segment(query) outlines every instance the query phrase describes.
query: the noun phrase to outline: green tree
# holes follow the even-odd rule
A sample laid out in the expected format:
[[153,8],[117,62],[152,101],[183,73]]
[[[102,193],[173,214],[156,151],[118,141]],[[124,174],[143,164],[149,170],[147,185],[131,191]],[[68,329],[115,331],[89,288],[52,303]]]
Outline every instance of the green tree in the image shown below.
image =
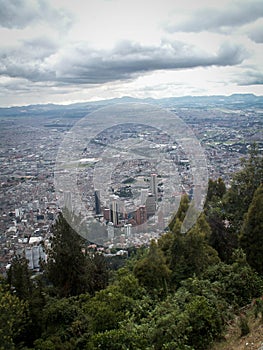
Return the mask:
[[91,294],[94,295],[96,291],[98,291],[104,289],[108,284],[109,277],[109,273],[105,257],[101,254],[96,252],[95,253],[86,257],[87,259],[87,275],[89,279],[88,282],[88,287],[87,291]]
[[88,318],[93,333],[103,332],[109,330],[118,328],[119,322],[124,321],[129,313],[131,313],[135,305],[134,299],[123,294],[120,289],[117,285],[111,285],[105,289],[97,292],[95,296],[83,306],[83,309]]
[[156,242],[152,240],[150,246],[148,255],[144,258],[140,260],[135,264],[134,271],[135,276],[136,276],[141,284],[146,288],[148,292],[162,294],[167,292],[167,286],[169,282],[171,272],[166,264],[165,258],[164,258],[163,253],[159,248]]
[[0,341],[0,350],[15,350],[19,344],[21,339],[21,335],[24,331],[28,320],[28,302],[21,300],[16,296],[11,294],[4,286],[0,284]]
[[223,261],[229,263],[231,259],[234,249],[236,249],[238,245],[238,241],[236,233],[232,230],[228,228],[228,222],[224,218],[224,214],[221,203],[217,205],[219,206],[210,207],[206,209],[207,222],[208,222],[211,229],[211,233],[209,239],[209,243],[218,253],[219,258]]
[[233,253],[233,264],[226,264],[222,262],[213,266],[208,267],[203,273],[201,277],[208,280],[214,284],[214,287],[217,291],[218,295],[226,301],[233,308],[239,308],[246,305],[251,302],[253,298],[260,296],[263,292],[263,280],[247,263],[245,255],[240,248]]
[[174,237],[170,250],[169,255],[170,262],[169,266],[172,271],[172,281],[176,284],[185,279],[194,275],[194,274],[198,275],[208,267],[209,265],[218,263],[219,259],[217,253],[208,243],[210,232],[210,228],[205,218],[204,214],[201,214],[192,229],[185,234],[177,233]]
[[209,179],[205,207],[209,205],[212,202],[216,202],[221,199],[222,199],[224,195],[226,192],[226,187],[224,181],[221,179],[223,178],[218,178],[218,180],[214,181],[211,179]]
[[48,260],[46,268],[46,273],[49,280],[56,289],[57,294],[62,297],[72,296],[80,294],[88,291],[89,283],[89,277],[87,271],[87,258],[85,254],[85,241],[72,228],[61,214],[53,227],[53,236],[52,238],[51,249],[48,253]]
[[241,161],[242,169],[234,175],[231,185],[231,188],[229,189],[224,197],[224,208],[227,219],[230,220],[231,230],[238,234],[240,231],[243,221],[244,214],[247,212],[255,191],[259,187],[262,182],[263,176],[263,159],[262,155],[258,152],[258,148],[255,144],[251,146],[248,159],[244,159]]
[[178,221],[182,223],[184,219],[190,204],[189,198],[187,194],[184,194],[181,198],[180,204],[178,210],[172,219],[168,226],[170,230],[171,231],[173,232],[176,228],[176,224]]
[[263,212],[263,185],[260,185],[255,192],[244,221],[243,225],[241,229],[240,242],[241,247],[243,248],[246,254],[247,260],[251,267],[252,267],[259,273],[263,276]]
[[24,300],[29,300],[32,294],[32,288],[33,290],[32,282],[30,278],[31,276],[30,272],[28,268],[28,262],[25,258],[25,257],[18,256],[16,255],[13,259],[10,267],[7,274],[7,281],[10,286],[12,291],[15,292],[16,296]]
[[28,311],[28,327],[25,328],[23,335],[21,332],[21,339],[23,338],[25,343],[29,346],[33,345],[34,340],[41,334],[41,327],[42,323],[41,314],[43,308],[45,304],[44,289],[42,281],[40,276],[32,275],[32,274],[28,267],[28,262],[25,257],[15,256],[12,261],[10,268],[7,274],[7,282],[10,287],[10,292],[15,295],[21,300],[27,301]]

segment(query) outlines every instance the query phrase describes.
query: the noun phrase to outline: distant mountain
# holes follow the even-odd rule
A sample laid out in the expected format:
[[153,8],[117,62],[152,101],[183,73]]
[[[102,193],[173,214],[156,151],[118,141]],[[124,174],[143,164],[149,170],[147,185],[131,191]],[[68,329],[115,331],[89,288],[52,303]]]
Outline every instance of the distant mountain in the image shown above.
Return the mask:
[[118,103],[133,103],[131,102],[156,104],[163,107],[194,108],[204,108],[223,107],[231,109],[258,108],[263,108],[263,96],[257,96],[253,94],[234,94],[230,96],[219,95],[211,96],[194,96],[172,97],[158,99],[148,98],[142,99],[126,96],[118,98],[88,102],[76,103],[68,105],[50,104],[41,104],[15,107],[5,108],[0,108],[0,117],[6,117],[10,116],[14,117],[23,116],[42,116],[47,115],[50,117],[67,117],[78,118],[83,116],[92,111],[101,107]]

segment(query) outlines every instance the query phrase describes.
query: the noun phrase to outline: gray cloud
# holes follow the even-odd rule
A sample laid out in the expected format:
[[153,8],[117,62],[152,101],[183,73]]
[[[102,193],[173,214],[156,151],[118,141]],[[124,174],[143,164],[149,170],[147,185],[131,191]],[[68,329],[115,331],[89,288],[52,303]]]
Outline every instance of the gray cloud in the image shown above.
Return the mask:
[[[123,42],[118,45],[112,50],[95,50],[90,48],[83,42],[56,52],[57,48],[56,43],[50,41],[46,39],[31,41],[24,42],[24,46],[19,49],[13,50],[3,50],[0,53],[0,74],[16,78],[24,78],[34,82],[48,81],[60,84],[101,84],[113,81],[124,80],[130,79],[138,75],[158,70],[189,69],[187,68],[214,66],[228,66],[240,64],[247,55],[245,51],[242,47],[229,44],[225,44],[220,47],[217,53],[209,53],[201,51],[197,47],[188,45],[181,42],[164,42],[159,46],[142,46],[139,44],[128,42]],[[54,54],[55,60],[49,60],[50,56]]]
[[258,85],[262,85],[263,83],[263,72],[260,72],[257,70],[250,69],[242,73],[242,75],[240,75],[236,81],[237,84],[241,86]]
[[177,24],[170,24],[165,27],[170,32],[180,31],[191,32],[197,32],[210,30],[215,31],[224,32],[228,33],[231,28],[244,25],[252,22],[262,17],[263,15],[263,5],[261,0],[254,0],[250,1],[237,1],[229,6],[216,9],[207,7],[206,9],[201,9],[195,12],[192,17],[185,21]]
[[250,39],[257,43],[263,43],[263,28],[262,23],[258,28],[254,28],[248,32],[248,35]]
[[241,63],[246,55],[243,47],[226,44],[219,48],[218,53],[214,54],[200,51],[195,47],[179,42],[175,42],[171,43],[165,42],[159,47],[151,46],[143,46],[129,42],[123,42],[110,52],[90,50],[88,47],[76,47],[63,54],[57,65],[56,74],[58,80],[69,83],[73,82],[80,83],[95,84],[118,80],[129,79],[135,75],[158,70],[181,69],[210,66],[215,65],[219,66],[234,65]]
[[48,1],[42,0],[0,0],[0,26],[11,29],[13,28],[20,29],[24,28],[39,21],[47,22],[52,25],[57,26],[61,28],[65,28],[69,26],[72,20],[69,15],[64,11],[53,8],[49,5]]
[[57,43],[49,39],[41,37],[39,38],[23,41],[20,46],[13,48],[0,48],[0,75],[9,77],[14,78],[23,78],[32,81],[44,81],[53,80],[55,75],[48,67],[45,63],[45,60],[57,51],[58,47]]

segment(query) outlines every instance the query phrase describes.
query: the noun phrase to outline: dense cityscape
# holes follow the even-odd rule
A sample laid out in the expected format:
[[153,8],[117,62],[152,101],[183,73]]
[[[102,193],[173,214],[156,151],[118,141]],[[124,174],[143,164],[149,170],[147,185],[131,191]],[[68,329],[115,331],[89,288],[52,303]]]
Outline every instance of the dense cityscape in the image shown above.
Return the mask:
[[[87,145],[82,145],[83,151],[81,160],[76,159],[76,164],[67,164],[67,173],[77,169],[77,179],[76,184],[84,210],[85,221],[80,233],[88,240],[91,246],[98,244],[105,254],[110,254],[112,248],[118,248],[118,254],[126,254],[126,247],[145,245],[162,234],[169,223],[171,210],[175,211],[179,204],[182,193],[187,193],[191,199],[195,186],[193,178],[193,171],[187,152],[176,142],[171,142],[166,134],[148,126],[131,124],[132,120],[127,120],[127,126],[101,133]],[[51,227],[59,212],[65,208],[71,211],[74,206],[74,186],[68,190],[59,190],[59,186],[55,186],[54,179],[57,170],[57,155],[63,140],[78,120],[110,102],[109,101],[69,107],[63,106],[30,106],[23,108],[0,109],[1,139],[1,196],[0,219],[0,262],[1,272],[5,272],[14,254],[25,254],[31,269],[38,271],[40,258],[45,259],[47,250],[50,245]],[[255,142],[262,151],[262,98],[258,98],[256,105],[250,104],[251,99],[254,103],[255,96],[245,96],[239,95],[225,101],[211,99],[210,105],[205,101],[193,99],[189,101],[179,100],[155,100],[154,103],[174,113],[189,126],[204,150],[209,178],[214,179],[222,178],[228,186],[233,173],[239,169],[241,157],[245,157],[251,144]],[[143,157],[131,158],[117,158],[123,151],[139,145],[147,146],[149,151],[156,152],[151,147],[153,140],[158,146],[158,156],[171,161],[178,175],[176,186],[171,185],[167,186],[171,173],[167,176],[162,169],[158,168],[158,162],[152,161],[144,151]],[[167,189],[173,192],[173,205],[165,212]],[[97,170],[97,178],[111,176],[110,182],[95,183]],[[123,144],[128,137],[128,142],[122,151]],[[121,142],[120,148],[116,147],[116,141]],[[204,202],[203,196],[199,201]]]

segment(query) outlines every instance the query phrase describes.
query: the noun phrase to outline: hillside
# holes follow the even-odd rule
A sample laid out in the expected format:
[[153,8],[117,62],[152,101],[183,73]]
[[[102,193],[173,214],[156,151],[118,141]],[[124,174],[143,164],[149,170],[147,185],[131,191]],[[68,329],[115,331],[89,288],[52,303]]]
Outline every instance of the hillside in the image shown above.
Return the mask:
[[249,334],[245,336],[241,337],[241,333],[239,325],[240,318],[236,317],[229,325],[223,337],[223,340],[219,342],[215,342],[211,349],[212,350],[245,350],[243,349],[250,350],[263,350],[263,324],[262,320],[254,318],[253,312],[250,307],[246,312],[248,318],[248,322],[250,330]]

